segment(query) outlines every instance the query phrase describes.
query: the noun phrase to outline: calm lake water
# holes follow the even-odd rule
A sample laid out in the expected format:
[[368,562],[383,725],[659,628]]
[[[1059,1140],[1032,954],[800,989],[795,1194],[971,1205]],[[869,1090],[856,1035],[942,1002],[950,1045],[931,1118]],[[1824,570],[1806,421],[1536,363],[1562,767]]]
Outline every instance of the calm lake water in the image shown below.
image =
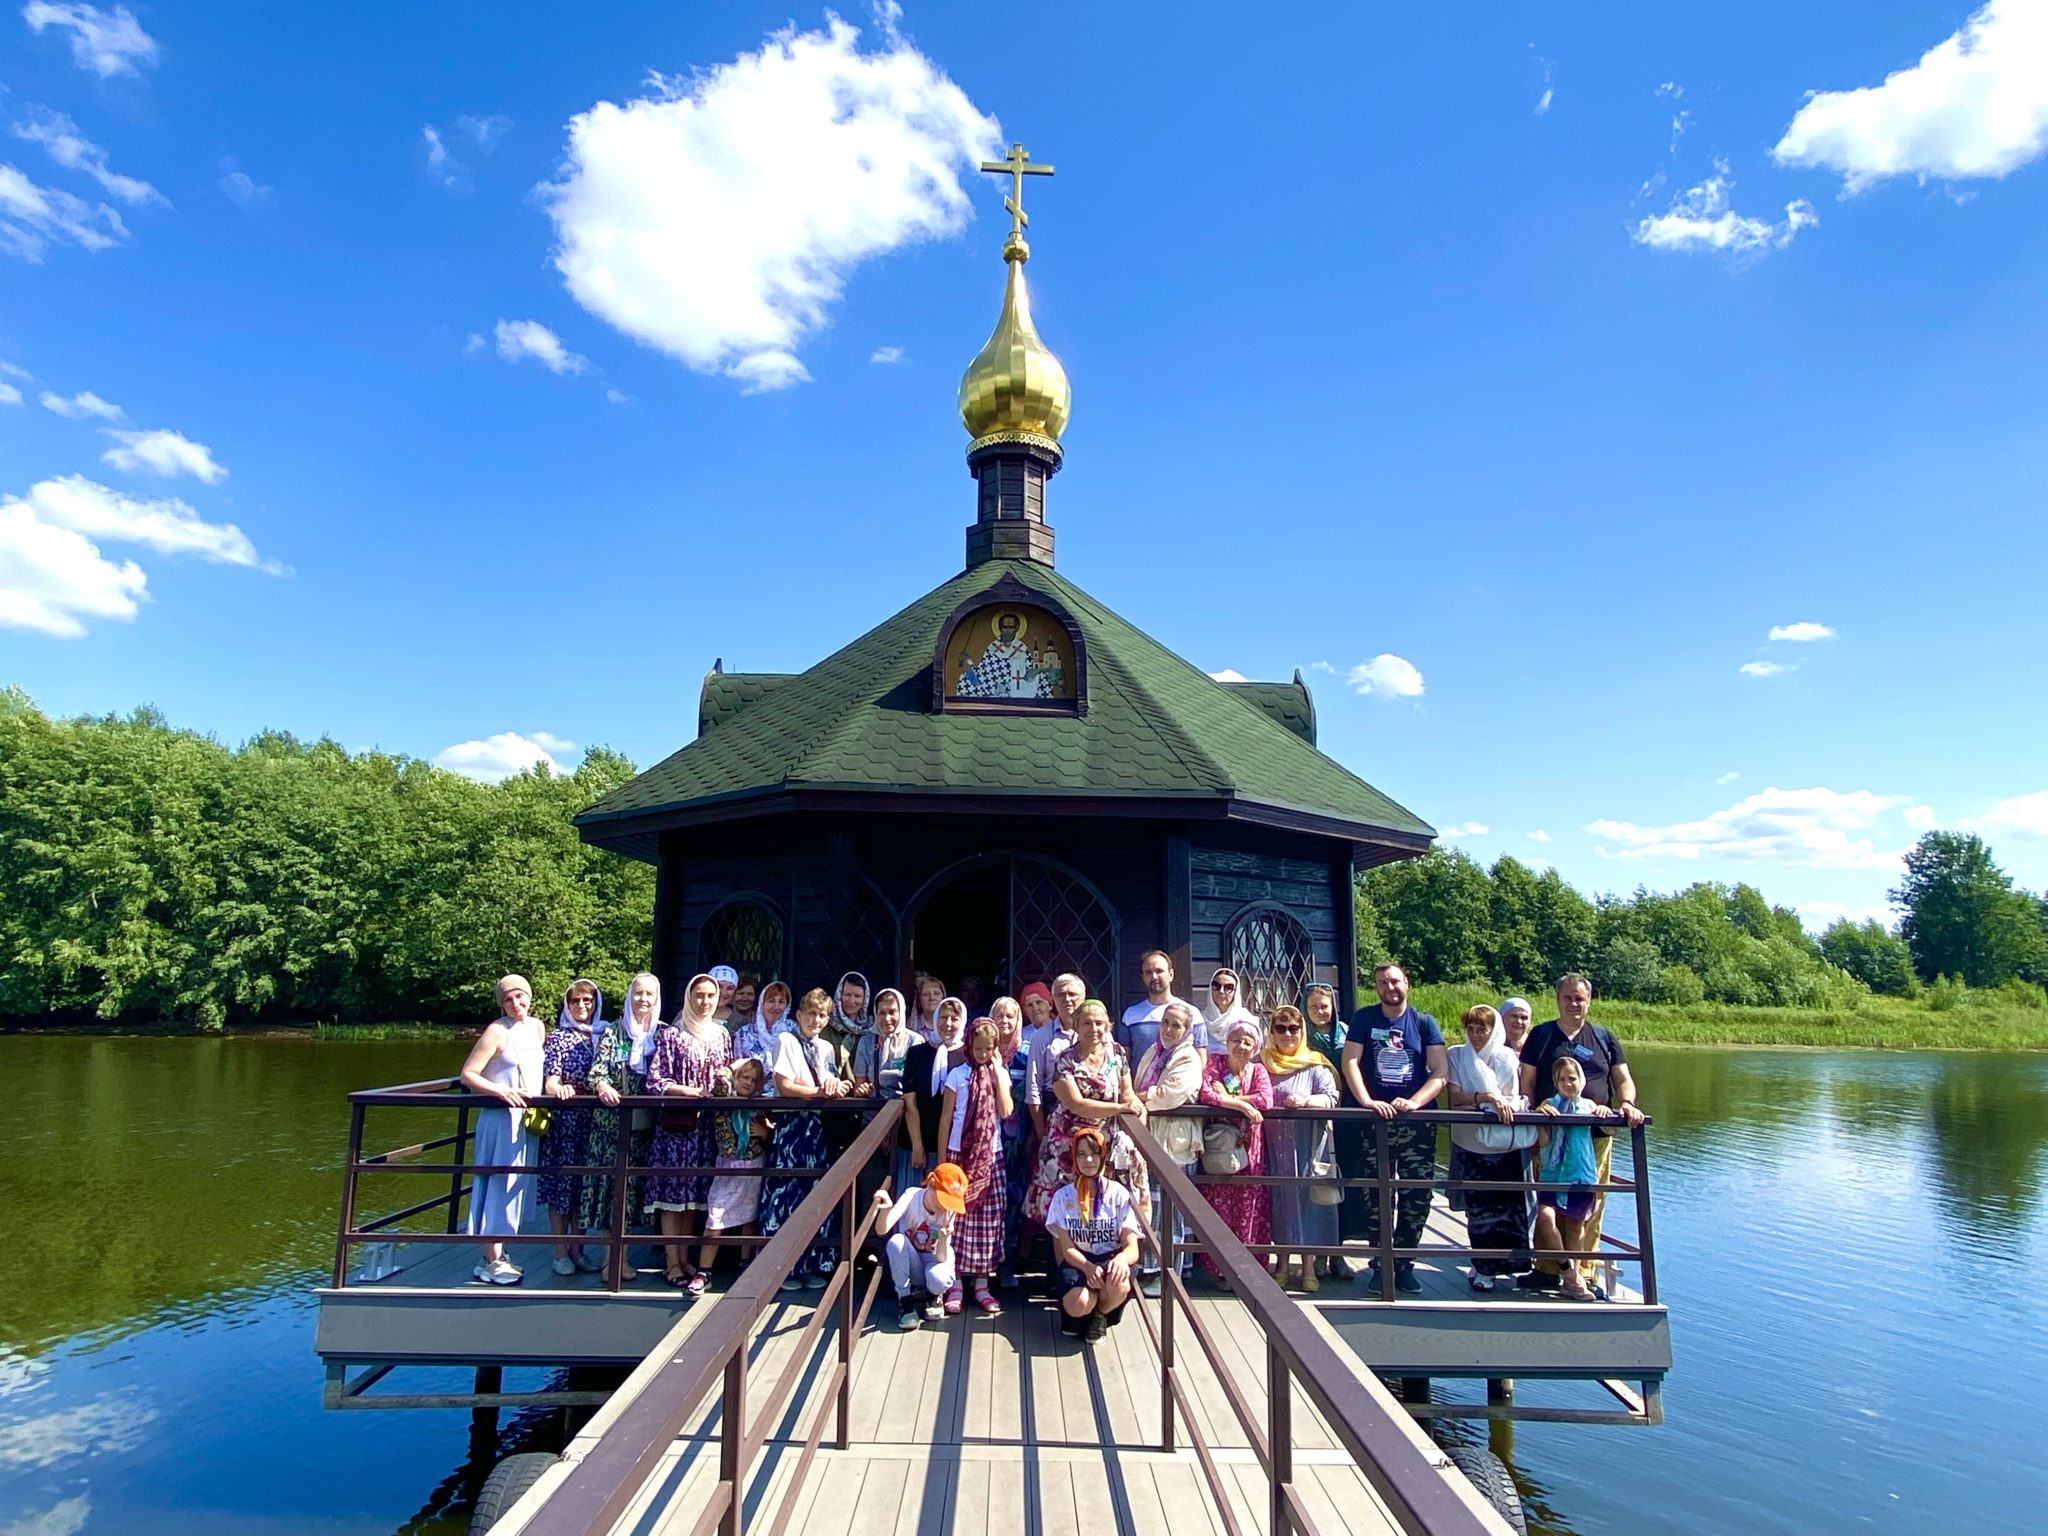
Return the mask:
[[[1525,1425],[1494,1431],[1531,1504],[1532,1529],[1589,1536],[1660,1532],[2041,1531],[2048,1505],[2044,1360],[2048,1298],[2037,1276],[2048,1255],[2048,1056],[1640,1049],[1636,1074],[1659,1123],[1652,1140],[1661,1289],[1672,1310],[1676,1357],[1660,1429]],[[445,1074],[458,1053],[447,1044],[0,1037],[0,1067],[10,1088],[0,1146],[0,1536],[73,1536],[73,1532],[458,1534],[493,1446],[474,1444],[463,1412],[326,1413],[309,1292],[330,1260],[347,1089]],[[551,1424],[507,1415],[504,1434],[546,1447]]]

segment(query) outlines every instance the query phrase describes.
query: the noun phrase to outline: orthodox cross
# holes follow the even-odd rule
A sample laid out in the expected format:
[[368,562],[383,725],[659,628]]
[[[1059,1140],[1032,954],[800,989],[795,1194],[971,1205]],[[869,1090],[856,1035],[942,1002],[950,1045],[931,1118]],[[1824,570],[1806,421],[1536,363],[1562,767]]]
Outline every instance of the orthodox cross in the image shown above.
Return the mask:
[[1032,164],[1028,153],[1020,143],[1013,143],[1005,160],[980,163],[980,170],[989,173],[1009,175],[1013,183],[1011,193],[1005,196],[1004,206],[1013,216],[1012,238],[1020,238],[1029,218],[1022,209],[1022,194],[1023,176],[1031,174],[1052,175],[1056,169],[1050,165]]

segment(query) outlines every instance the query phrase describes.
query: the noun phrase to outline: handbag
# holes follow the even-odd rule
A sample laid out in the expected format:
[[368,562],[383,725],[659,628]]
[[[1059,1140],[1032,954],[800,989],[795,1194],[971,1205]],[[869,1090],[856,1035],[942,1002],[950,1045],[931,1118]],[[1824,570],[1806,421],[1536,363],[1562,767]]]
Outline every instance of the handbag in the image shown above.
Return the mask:
[[540,1137],[547,1135],[553,1123],[554,1113],[552,1108],[546,1105],[534,1104],[525,1108],[521,1117],[521,1125],[529,1136]]
[[1530,1124],[1501,1125],[1498,1120],[1475,1127],[1479,1144],[1490,1154],[1497,1155],[1504,1152],[1526,1150],[1536,1145],[1540,1127]]
[[1205,1173],[1218,1176],[1229,1176],[1243,1172],[1249,1165],[1249,1153],[1242,1134],[1235,1125],[1213,1120],[1204,1124],[1201,1164]]
[[1338,1172],[1334,1157],[1332,1132],[1326,1124],[1320,1138],[1308,1160],[1308,1174],[1318,1182],[1309,1185],[1308,1196],[1311,1203],[1320,1206],[1335,1206],[1343,1204],[1344,1189],[1335,1182]]

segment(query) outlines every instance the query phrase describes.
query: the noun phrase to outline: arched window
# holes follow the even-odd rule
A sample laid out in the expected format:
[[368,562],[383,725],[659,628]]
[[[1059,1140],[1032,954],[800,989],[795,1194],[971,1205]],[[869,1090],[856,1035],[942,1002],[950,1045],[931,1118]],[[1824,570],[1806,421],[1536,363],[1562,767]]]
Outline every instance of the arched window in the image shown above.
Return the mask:
[[762,897],[744,896],[728,899],[707,918],[699,930],[699,970],[718,964],[729,964],[744,976],[760,982],[783,978],[785,963],[785,927],[780,913]]
[[1231,922],[1226,945],[1230,965],[1240,977],[1240,1001],[1263,1018],[1281,1003],[1300,1006],[1306,986],[1314,974],[1313,940],[1301,921],[1284,908],[1269,904],[1256,904],[1241,911]]
[[1012,976],[1029,980],[1053,977],[1070,971],[1084,978],[1093,993],[1109,1001],[1114,1011],[1118,961],[1118,925],[1116,917],[1089,882],[1065,865],[1021,854],[1013,859],[1011,869]]

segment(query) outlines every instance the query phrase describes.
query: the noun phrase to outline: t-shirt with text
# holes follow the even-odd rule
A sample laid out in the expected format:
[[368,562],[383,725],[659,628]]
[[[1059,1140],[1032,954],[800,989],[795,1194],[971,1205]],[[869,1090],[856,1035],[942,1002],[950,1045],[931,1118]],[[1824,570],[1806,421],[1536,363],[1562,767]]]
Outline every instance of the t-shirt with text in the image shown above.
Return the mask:
[[1139,1226],[1128,1190],[1116,1180],[1105,1176],[1097,1177],[1094,1208],[1085,1221],[1081,1216],[1075,1184],[1064,1183],[1051,1199],[1044,1225],[1064,1230],[1076,1246],[1092,1259],[1100,1259],[1121,1249],[1125,1232],[1138,1232]]

